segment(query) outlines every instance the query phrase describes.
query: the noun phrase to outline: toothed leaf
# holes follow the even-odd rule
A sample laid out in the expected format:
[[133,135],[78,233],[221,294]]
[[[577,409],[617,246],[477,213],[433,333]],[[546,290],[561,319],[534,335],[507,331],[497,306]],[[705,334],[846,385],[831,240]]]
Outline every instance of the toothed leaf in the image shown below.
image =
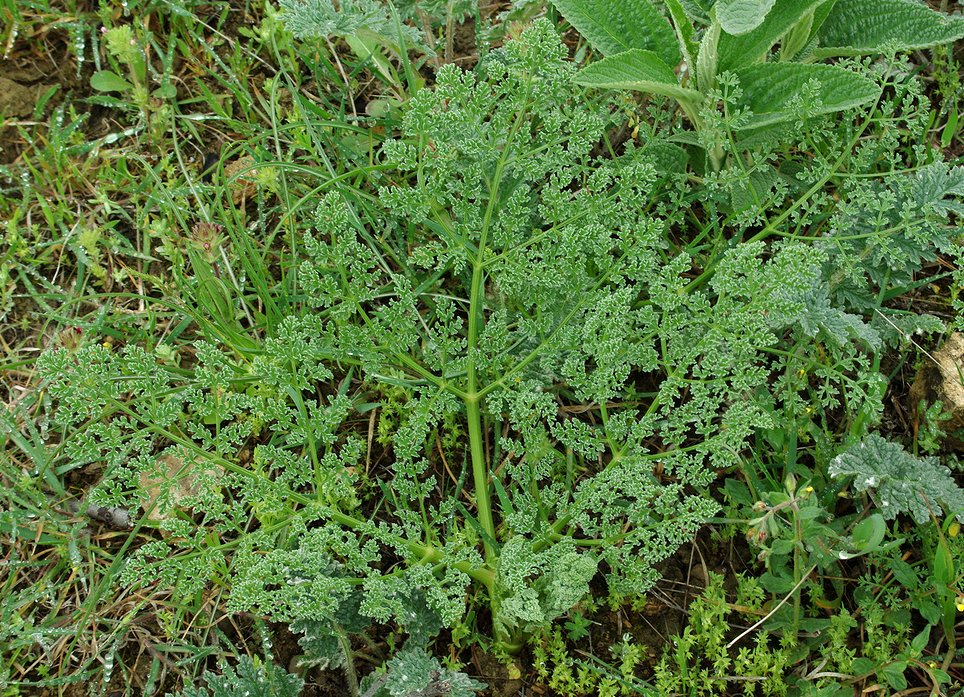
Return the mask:
[[964,37],[964,17],[944,15],[915,0],[877,0],[870,2],[863,0],[838,0],[823,25],[819,33],[820,47],[815,50],[813,56],[820,58],[830,56],[871,54],[887,49],[908,50],[919,49],[950,42]]
[[681,58],[675,33],[668,21],[649,0],[625,0],[621,2],[611,2],[607,0],[553,0],[553,3],[562,14],[595,49],[608,56],[632,49],[646,49],[655,52],[662,61],[670,65],[676,65]]

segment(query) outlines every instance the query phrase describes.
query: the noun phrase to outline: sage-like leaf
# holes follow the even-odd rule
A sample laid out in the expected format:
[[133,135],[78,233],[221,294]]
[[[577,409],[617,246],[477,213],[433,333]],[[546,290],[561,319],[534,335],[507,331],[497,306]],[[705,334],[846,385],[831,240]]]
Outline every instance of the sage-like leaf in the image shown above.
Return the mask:
[[631,49],[647,49],[658,55],[663,62],[675,66],[681,59],[675,32],[665,17],[649,0],[627,0],[616,3],[605,0],[553,0],[553,3],[562,14],[593,47],[605,55],[610,56]]
[[574,78],[577,83],[586,86],[651,92],[671,97],[680,100],[700,100],[700,94],[694,90],[681,87],[673,70],[654,53],[648,50],[634,49],[598,61],[581,70]]
[[872,3],[861,0],[838,0],[821,28],[819,35],[820,46],[813,53],[815,58],[834,56],[871,54],[887,49],[896,50],[913,50],[950,42],[964,37],[964,16],[948,16],[932,10],[922,3],[914,0],[878,0]]
[[776,0],[719,0],[715,6],[717,20],[725,32],[734,35],[742,35],[754,30],[763,22],[774,5]]
[[755,128],[789,120],[798,116],[792,107],[795,98],[812,83],[816,86],[815,103],[809,104],[810,113],[815,114],[831,113],[856,107],[874,100],[880,91],[873,81],[843,68],[835,66],[788,63],[767,63],[749,67],[736,71],[743,93],[738,105],[751,109],[753,116],[743,125],[744,129]]
[[763,22],[750,32],[737,36],[725,32],[719,39],[719,70],[731,70],[757,62],[763,59],[775,44],[781,40],[798,23],[828,0],[778,0]]

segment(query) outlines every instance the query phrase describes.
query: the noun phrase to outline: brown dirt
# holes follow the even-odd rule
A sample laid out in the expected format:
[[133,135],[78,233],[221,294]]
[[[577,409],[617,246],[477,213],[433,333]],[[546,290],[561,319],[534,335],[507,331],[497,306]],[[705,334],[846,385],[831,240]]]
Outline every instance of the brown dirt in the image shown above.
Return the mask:
[[83,78],[77,78],[76,63],[68,53],[66,41],[52,41],[51,52],[42,55],[34,51],[12,51],[10,57],[0,61],[0,138],[0,165],[15,162],[25,147],[17,127],[24,122],[30,123],[37,103],[52,87],[59,86],[60,90],[46,106],[47,110],[61,100],[61,95],[67,90],[75,89],[83,83]]
[[954,332],[939,350],[929,355],[918,372],[916,379],[910,390],[910,412],[917,414],[917,405],[922,401],[929,405],[939,400],[947,419],[940,427],[949,435],[945,444],[957,450],[964,450],[964,438],[956,436],[964,429],[964,381],[962,377],[964,369],[964,334]]

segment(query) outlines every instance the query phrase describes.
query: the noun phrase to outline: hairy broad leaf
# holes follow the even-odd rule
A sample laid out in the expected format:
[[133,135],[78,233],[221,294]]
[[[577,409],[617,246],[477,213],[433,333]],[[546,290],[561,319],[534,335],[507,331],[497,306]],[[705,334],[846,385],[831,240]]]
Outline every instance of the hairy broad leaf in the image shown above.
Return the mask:
[[813,55],[818,58],[843,55],[858,55],[878,52],[887,48],[906,50],[924,48],[952,41],[964,37],[964,16],[951,17],[932,10],[922,3],[915,0],[877,0],[870,2],[863,0],[838,0],[821,28],[819,35],[820,47],[815,50]]
[[591,45],[605,55],[612,55],[631,49],[648,49],[657,54],[663,62],[676,66],[681,58],[673,28],[656,7],[648,0],[625,0],[621,2],[612,2],[608,0],[553,0],[554,5]]
[[708,24],[710,21],[709,16],[711,8],[713,4],[713,0],[680,0],[680,3],[689,18],[694,22],[698,24]]
[[673,70],[654,53],[648,50],[634,49],[598,61],[581,70],[575,77],[575,82],[586,86],[616,89],[625,89],[655,93],[681,100],[700,100],[700,95],[695,91],[681,87]]
[[[743,93],[738,105],[751,109],[753,115],[742,128],[754,128],[797,118],[804,108],[812,115],[830,113],[856,107],[874,100],[880,91],[874,82],[841,67],[822,65],[811,65],[788,63],[765,63],[736,71]],[[807,90],[813,90],[808,100],[803,96]]]
[[762,59],[773,46],[799,21],[828,0],[778,0],[763,22],[750,32],[737,36],[728,33],[721,35],[719,43],[719,71],[730,70],[749,65]]
[[889,441],[876,434],[870,434],[864,440],[837,456],[830,464],[829,473],[833,478],[854,477],[853,487],[857,492],[872,491],[874,499],[885,519],[892,519],[901,513],[910,513],[917,523],[925,524],[933,513],[938,515],[942,507],[946,513],[964,521],[964,492],[956,484],[949,470],[932,457],[919,458],[908,453],[898,444]]
[[729,34],[737,36],[746,34],[754,30],[766,19],[767,15],[773,7],[776,0],[719,0],[716,4],[716,17],[724,31]]

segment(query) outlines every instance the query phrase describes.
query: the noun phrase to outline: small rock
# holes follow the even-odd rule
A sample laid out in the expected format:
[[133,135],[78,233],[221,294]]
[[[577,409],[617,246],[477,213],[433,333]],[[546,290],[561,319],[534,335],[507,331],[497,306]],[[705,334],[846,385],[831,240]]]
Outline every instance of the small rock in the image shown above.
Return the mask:
[[28,87],[7,78],[0,76],[0,115],[18,118],[28,116],[33,112],[36,100],[36,92],[34,88]]
[[911,410],[916,412],[919,403],[923,400],[929,405],[937,400],[941,400],[943,412],[951,418],[940,423],[941,430],[948,434],[947,445],[957,450],[964,450],[964,437],[955,437],[954,433],[964,430],[964,334],[954,332],[940,349],[933,355],[934,361],[929,360],[921,367],[910,390]]

